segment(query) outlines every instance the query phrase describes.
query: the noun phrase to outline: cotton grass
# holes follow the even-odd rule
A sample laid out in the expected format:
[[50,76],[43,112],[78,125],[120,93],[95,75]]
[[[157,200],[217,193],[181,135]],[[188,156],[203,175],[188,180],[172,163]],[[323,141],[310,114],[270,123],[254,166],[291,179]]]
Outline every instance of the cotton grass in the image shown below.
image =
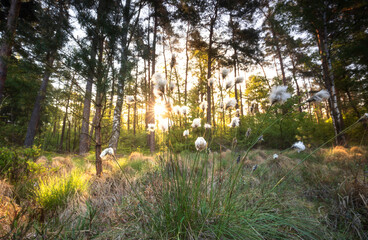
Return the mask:
[[269,97],[271,104],[278,103],[278,102],[282,104],[286,102],[291,96],[291,94],[287,92],[287,86],[274,86],[272,89]]
[[202,137],[198,137],[196,141],[195,142],[195,146],[197,150],[197,151],[201,151],[205,149],[206,149],[207,145],[207,144],[206,140]]

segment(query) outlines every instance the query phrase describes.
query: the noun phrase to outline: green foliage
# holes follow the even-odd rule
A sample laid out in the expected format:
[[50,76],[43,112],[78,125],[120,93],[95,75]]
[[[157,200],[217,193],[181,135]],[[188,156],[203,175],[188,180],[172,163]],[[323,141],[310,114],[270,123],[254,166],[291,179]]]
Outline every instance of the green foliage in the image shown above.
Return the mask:
[[67,176],[54,176],[48,177],[44,179],[39,179],[38,185],[34,191],[36,201],[43,209],[48,210],[54,210],[60,207],[64,207],[66,205],[68,198],[73,196],[75,194],[83,194],[87,189],[87,182],[84,176],[81,173],[75,172]]
[[26,175],[28,172],[28,166],[27,161],[35,161],[40,154],[40,148],[36,146],[31,147],[33,148],[17,149],[12,149],[4,147],[0,149],[0,176],[8,177],[12,181],[18,181],[21,177]]

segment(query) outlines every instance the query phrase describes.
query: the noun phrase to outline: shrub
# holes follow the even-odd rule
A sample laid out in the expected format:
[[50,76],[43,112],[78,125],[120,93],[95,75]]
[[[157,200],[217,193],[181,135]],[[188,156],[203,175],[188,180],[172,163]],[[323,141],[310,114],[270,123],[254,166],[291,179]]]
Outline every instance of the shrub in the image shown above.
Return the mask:
[[36,146],[31,147],[33,148],[29,148],[17,150],[4,147],[0,149],[0,175],[4,176],[8,178],[12,181],[16,181],[20,179],[24,174],[27,174],[28,166],[27,161],[34,161],[40,154],[40,148]]

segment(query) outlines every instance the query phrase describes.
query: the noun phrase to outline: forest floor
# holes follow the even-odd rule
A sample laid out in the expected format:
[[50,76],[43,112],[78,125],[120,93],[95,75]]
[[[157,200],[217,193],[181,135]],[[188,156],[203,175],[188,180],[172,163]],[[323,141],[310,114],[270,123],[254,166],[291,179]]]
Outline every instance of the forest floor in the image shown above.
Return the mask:
[[322,149],[304,161],[309,151],[298,153],[292,150],[279,154],[278,158],[273,158],[274,150],[253,149],[241,163],[235,163],[239,153],[228,151],[220,153],[184,153],[173,155],[162,153],[153,157],[134,152],[127,156],[117,155],[115,159],[111,156],[103,158],[103,173],[101,177],[96,177],[93,152],[84,157],[47,152],[42,153],[35,163],[29,165],[29,173],[16,183],[5,179],[0,180],[0,236],[5,239],[217,239],[368,239],[368,184],[366,180],[368,151],[365,147],[337,148]]

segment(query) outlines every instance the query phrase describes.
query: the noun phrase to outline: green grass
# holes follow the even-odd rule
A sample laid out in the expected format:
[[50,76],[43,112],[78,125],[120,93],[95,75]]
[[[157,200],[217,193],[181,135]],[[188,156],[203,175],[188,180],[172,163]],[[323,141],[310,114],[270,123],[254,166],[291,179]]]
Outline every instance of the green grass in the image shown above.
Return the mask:
[[67,203],[68,198],[78,193],[81,194],[86,191],[88,186],[85,178],[82,174],[77,172],[74,172],[69,175],[63,176],[51,176],[44,179],[40,179],[37,186],[34,191],[35,197],[37,202],[43,209],[48,210],[56,209],[60,207],[64,207]]

